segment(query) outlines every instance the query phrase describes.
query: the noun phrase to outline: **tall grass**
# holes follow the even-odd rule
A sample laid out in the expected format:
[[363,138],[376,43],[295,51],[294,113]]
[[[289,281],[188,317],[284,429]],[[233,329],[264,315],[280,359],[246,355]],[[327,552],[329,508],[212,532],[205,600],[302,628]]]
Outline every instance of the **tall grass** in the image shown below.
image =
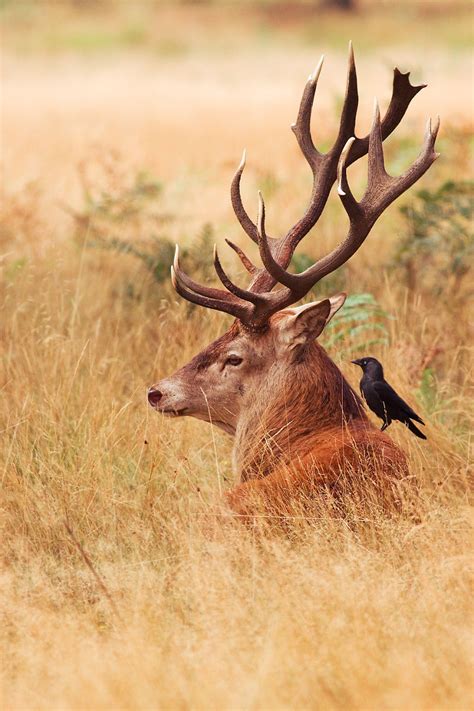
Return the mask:
[[[367,503],[363,521],[349,521],[315,511],[307,520],[295,519],[285,534],[256,539],[236,522],[215,519],[221,489],[231,486],[230,441],[198,421],[167,422],[146,409],[145,387],[186,360],[225,327],[221,316],[188,311],[165,287],[160,296],[151,282],[137,301],[121,289],[123,266],[116,255],[76,250],[72,243],[68,249],[27,266],[3,282],[2,369],[2,557],[3,565],[2,686],[5,704],[12,708],[311,708],[466,708],[472,688],[469,662],[471,595],[467,573],[470,538],[467,481],[468,416],[471,405],[462,347],[450,333],[448,312],[440,314],[435,330],[444,333],[441,352],[436,355],[434,401],[427,416],[429,442],[423,446],[395,425],[390,432],[410,455],[412,472],[423,485],[413,517],[388,519]],[[431,342],[431,303],[405,304],[395,285],[387,282],[379,297],[399,318],[390,324],[392,345],[375,347],[395,386],[413,402]],[[64,525],[69,525],[115,603],[113,608]],[[355,352],[359,341],[348,338],[344,352]],[[344,351],[334,349],[337,361]]]
[[[227,326],[226,316],[190,308],[134,254],[93,249],[93,223],[69,219],[62,208],[72,204],[78,215],[84,208],[66,144],[93,165],[97,155],[105,159],[110,141],[118,149],[106,183],[118,201],[119,221],[100,221],[101,236],[153,247],[156,231],[190,248],[209,220],[219,241],[224,233],[240,240],[225,196],[242,116],[229,93],[228,123],[197,124],[193,112],[176,114],[177,125],[172,129],[173,107],[162,106],[169,132],[152,129],[144,109],[135,129],[149,137],[149,162],[119,120],[124,105],[123,80],[135,66],[130,58],[117,68],[108,99],[109,140],[90,148],[84,113],[74,122],[75,112],[90,90],[74,67],[63,72],[41,54],[47,78],[35,112],[27,111],[12,82],[35,91],[35,74],[30,80],[19,60],[9,56],[7,123],[10,139],[1,232],[0,331],[0,468],[2,483],[0,524],[1,556],[0,696],[3,708],[16,709],[309,709],[468,709],[472,704],[472,590],[468,571],[472,539],[469,489],[472,406],[468,277],[462,277],[457,295],[431,288],[423,272],[423,291],[401,279],[396,247],[409,238],[407,221],[395,205],[338,279],[351,294],[371,294],[384,330],[369,354],[381,358],[391,383],[426,418],[428,441],[422,444],[395,423],[388,432],[409,455],[412,474],[418,484],[407,515],[386,515],[368,501],[357,515],[342,517],[316,501],[309,513],[294,516],[283,529],[259,536],[224,514],[219,493],[233,485],[230,438],[195,420],[165,421],[146,406],[146,387],[185,362]],[[305,163],[291,148],[265,162],[282,116],[268,113],[248,139],[256,144],[244,191],[266,180],[272,233],[280,231],[301,211],[308,188]],[[443,156],[423,183],[434,190],[448,179],[469,177],[465,117],[450,128],[449,116],[440,139]],[[367,346],[367,332],[341,324],[322,341],[355,387],[359,375],[348,361]],[[148,169],[162,181],[157,211],[119,212],[140,169]],[[318,233],[305,241],[303,253],[313,260],[340,236],[344,220],[334,199]],[[391,167],[408,161],[415,150],[414,120],[387,148]],[[219,103],[220,90],[195,76],[195,97],[208,90],[212,98],[207,118]],[[245,89],[253,99],[252,117],[265,102],[256,83]],[[95,196],[105,189],[102,176],[92,171],[90,182]],[[250,66],[233,58],[233,80]],[[51,77],[57,75],[62,107],[57,109]],[[356,192],[364,187],[364,170],[352,174]],[[175,166],[189,144],[195,158]],[[212,73],[214,53],[198,61]],[[200,136],[201,163],[196,163],[195,137]],[[195,267],[204,269],[205,255],[194,255]],[[166,65],[176,79],[184,65]],[[58,110],[54,132],[46,118]],[[439,71],[446,80],[450,55]],[[298,71],[302,54],[287,67]],[[326,139],[335,125],[320,127]],[[456,106],[470,107],[458,96]]]

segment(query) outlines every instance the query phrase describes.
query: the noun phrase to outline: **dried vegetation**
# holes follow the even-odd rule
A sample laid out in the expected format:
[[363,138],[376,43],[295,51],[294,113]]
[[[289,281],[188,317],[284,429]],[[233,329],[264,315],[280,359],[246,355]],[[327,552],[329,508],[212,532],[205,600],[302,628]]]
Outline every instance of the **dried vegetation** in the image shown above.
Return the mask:
[[[426,709],[468,709],[472,703],[472,590],[469,576],[470,548],[469,451],[473,401],[469,325],[471,218],[469,211],[469,70],[462,38],[467,33],[465,5],[439,2],[432,14],[419,10],[411,41],[404,15],[362,2],[355,17],[325,14],[319,23],[288,9],[277,22],[268,10],[232,10],[226,23],[220,4],[186,7],[136,3],[135,24],[113,5],[45,4],[45,15],[6,3],[4,98],[4,188],[0,248],[1,515],[0,694],[3,708]],[[394,172],[409,163],[421,141],[424,118],[437,110],[442,114],[441,158],[424,179],[422,196],[412,193],[391,208],[355,258],[325,290],[348,289],[353,305],[325,339],[332,356],[355,385],[358,375],[347,361],[369,351],[384,362],[389,379],[427,420],[428,443],[420,443],[394,424],[389,432],[408,452],[418,491],[410,493],[410,515],[384,515],[368,501],[340,516],[325,503],[315,503],[309,516],[297,511],[284,529],[257,536],[234,522],[214,517],[219,494],[232,483],[229,439],[200,422],[163,420],[145,406],[145,387],[181,364],[225,328],[226,317],[190,308],[173,294],[166,278],[169,244],[179,239],[195,272],[206,278],[213,240],[242,239],[230,210],[227,186],[244,144],[250,149],[245,191],[249,205],[263,187],[272,234],[282,230],[302,209],[310,179],[289,130],[302,82],[323,50],[329,55],[319,94],[323,117],[315,128],[324,143],[331,136],[343,86],[344,54],[338,50],[350,36],[356,41],[363,97],[361,122],[367,121],[375,85],[382,102],[390,95],[388,60],[412,67],[431,84],[415,101],[403,130],[388,145],[389,166]],[[334,198],[320,227],[301,246],[297,269],[326,250],[340,236],[342,213]],[[364,165],[351,179],[363,188]]]

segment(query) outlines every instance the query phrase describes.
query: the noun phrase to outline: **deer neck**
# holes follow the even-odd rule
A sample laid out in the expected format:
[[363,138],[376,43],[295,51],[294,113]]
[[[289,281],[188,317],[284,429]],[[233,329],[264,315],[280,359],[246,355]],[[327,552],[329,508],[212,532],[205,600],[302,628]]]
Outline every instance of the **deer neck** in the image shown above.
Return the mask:
[[291,461],[304,455],[317,446],[318,439],[327,435],[328,430],[338,430],[350,426],[356,420],[367,420],[360,400],[321,346],[315,343],[305,350],[303,359],[290,365],[277,361],[265,380],[249,400],[248,407],[244,408],[237,424],[233,457],[235,473],[243,480],[265,476],[278,464]]

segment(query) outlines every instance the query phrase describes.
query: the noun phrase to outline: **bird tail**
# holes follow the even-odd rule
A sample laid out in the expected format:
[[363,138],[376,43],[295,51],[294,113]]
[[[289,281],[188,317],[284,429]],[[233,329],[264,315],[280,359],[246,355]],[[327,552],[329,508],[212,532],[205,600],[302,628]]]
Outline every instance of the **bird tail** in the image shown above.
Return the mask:
[[418,437],[424,440],[428,439],[427,438],[414,424],[411,420],[406,420],[406,424],[410,431]]

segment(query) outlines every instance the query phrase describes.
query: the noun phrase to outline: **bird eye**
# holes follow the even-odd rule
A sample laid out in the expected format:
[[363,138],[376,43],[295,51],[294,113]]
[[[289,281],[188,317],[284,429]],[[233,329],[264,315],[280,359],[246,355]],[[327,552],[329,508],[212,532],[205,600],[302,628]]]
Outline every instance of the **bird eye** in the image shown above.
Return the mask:
[[242,358],[236,355],[231,355],[225,360],[225,365],[237,366],[241,364],[243,360]]

